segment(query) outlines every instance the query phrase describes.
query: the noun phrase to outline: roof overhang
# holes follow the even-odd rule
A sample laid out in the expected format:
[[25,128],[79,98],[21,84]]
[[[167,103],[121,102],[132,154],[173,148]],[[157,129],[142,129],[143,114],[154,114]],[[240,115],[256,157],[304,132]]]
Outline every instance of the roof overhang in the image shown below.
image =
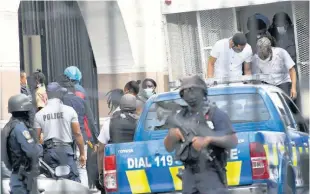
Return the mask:
[[217,0],[213,1],[209,0],[171,0],[171,5],[166,5],[165,0],[161,0],[161,9],[163,14],[168,14],[186,12],[217,9],[228,8],[236,7],[249,6],[257,5],[274,3],[279,2],[288,2],[288,0]]

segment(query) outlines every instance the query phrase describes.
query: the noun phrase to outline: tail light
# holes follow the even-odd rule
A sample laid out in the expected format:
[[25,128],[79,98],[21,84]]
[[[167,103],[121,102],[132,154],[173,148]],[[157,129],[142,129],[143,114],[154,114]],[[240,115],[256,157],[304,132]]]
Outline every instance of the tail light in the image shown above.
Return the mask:
[[104,185],[107,192],[116,192],[118,188],[117,182],[116,167],[116,159],[115,155],[110,155],[112,156],[105,156],[104,159]]
[[252,169],[252,176],[253,180],[264,179],[268,179],[269,177],[269,169],[268,162],[265,150],[263,145],[259,143],[255,142],[254,143],[250,143],[250,153]]

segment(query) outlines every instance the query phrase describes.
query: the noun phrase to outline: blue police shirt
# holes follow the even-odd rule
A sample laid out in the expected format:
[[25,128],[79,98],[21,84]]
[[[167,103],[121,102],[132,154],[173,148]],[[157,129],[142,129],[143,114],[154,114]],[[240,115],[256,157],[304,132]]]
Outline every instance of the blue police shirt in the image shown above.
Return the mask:
[[43,156],[43,150],[42,145],[36,143],[30,133],[28,128],[22,123],[17,123],[19,124],[16,124],[9,137],[8,142],[9,150],[11,157],[13,171],[16,171],[25,158],[24,155],[28,159],[35,160],[39,159],[38,158]]

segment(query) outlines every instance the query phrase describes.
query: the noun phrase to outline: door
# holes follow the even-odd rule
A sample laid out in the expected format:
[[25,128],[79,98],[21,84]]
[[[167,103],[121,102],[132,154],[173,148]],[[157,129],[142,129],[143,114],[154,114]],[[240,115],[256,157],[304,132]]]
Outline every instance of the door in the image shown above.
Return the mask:
[[303,185],[303,180],[301,175],[300,164],[300,154],[305,150],[304,145],[304,141],[305,133],[301,132],[299,127],[296,121],[297,116],[294,117],[295,114],[293,114],[287,102],[289,102],[295,104],[282,92],[278,93],[278,92],[275,93],[281,102],[286,116],[285,116],[287,121],[286,126],[287,132],[286,130],[288,141],[290,144],[288,147],[290,151],[291,155],[292,163],[295,171],[296,179],[296,186],[299,187]]

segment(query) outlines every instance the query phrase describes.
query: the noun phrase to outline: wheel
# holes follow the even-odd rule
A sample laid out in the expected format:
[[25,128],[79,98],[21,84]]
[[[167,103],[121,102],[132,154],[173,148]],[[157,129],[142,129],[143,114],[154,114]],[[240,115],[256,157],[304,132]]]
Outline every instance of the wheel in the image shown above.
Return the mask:
[[294,177],[294,172],[292,168],[290,166],[287,170],[287,175],[284,181],[283,188],[284,186],[283,193],[284,194],[294,194],[293,190],[293,186],[295,182]]

